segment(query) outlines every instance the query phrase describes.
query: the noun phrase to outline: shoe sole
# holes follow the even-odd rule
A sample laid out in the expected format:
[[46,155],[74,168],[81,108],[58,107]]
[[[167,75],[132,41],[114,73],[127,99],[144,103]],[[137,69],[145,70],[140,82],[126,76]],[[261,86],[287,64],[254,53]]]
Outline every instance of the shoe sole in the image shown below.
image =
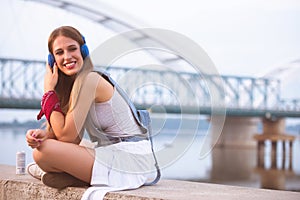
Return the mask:
[[46,172],[48,173],[43,174],[42,178],[41,179],[44,184],[50,187],[59,189],[63,189],[67,187],[80,187],[89,186],[89,184],[74,177],[66,173]]

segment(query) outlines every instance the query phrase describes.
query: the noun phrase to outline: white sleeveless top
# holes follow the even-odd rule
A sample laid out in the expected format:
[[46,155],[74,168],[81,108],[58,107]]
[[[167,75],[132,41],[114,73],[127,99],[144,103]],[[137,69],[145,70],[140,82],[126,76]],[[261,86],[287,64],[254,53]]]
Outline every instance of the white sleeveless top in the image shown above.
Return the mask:
[[110,100],[102,103],[94,103],[91,107],[88,116],[87,120],[89,120],[92,122],[87,126],[88,133],[92,141],[96,141],[101,142],[105,136],[109,140],[114,140],[115,138],[131,136],[136,135],[143,134],[142,130],[137,123],[134,117],[128,104],[119,93],[115,88],[114,93]]

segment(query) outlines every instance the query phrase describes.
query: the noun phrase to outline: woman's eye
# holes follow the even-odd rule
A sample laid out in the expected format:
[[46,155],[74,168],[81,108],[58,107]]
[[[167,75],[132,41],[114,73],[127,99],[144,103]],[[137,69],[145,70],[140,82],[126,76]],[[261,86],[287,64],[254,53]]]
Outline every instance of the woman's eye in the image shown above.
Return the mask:
[[77,47],[73,47],[69,49],[72,51],[76,51],[77,49]]
[[62,51],[58,51],[54,53],[57,55],[62,55],[64,53]]

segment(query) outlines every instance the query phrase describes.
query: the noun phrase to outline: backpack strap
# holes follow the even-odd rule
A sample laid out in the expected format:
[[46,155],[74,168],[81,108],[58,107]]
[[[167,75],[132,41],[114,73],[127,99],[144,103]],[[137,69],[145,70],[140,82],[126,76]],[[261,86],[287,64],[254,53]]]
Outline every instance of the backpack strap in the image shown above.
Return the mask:
[[135,119],[139,125],[142,129],[144,133],[148,133],[148,139],[150,140],[151,148],[152,153],[154,158],[156,170],[156,177],[153,181],[145,183],[144,185],[147,186],[153,185],[157,183],[160,179],[161,175],[160,169],[154,151],[153,147],[152,134],[151,119],[148,111],[146,110],[137,110],[136,108],[123,89],[118,85],[116,81],[114,81],[108,73],[104,71],[95,71],[99,74],[105,79],[112,84],[129,106]]
[[147,118],[144,120],[140,120],[145,122],[148,123],[143,125],[146,126],[148,131],[148,137],[150,141],[151,147],[152,152],[155,163],[156,171],[156,177],[153,181],[145,183],[144,185],[147,186],[155,185],[160,179],[161,175],[160,169],[158,164],[157,160],[153,147],[152,134],[151,119],[148,111],[146,110],[137,110],[137,112],[140,117],[140,119]]

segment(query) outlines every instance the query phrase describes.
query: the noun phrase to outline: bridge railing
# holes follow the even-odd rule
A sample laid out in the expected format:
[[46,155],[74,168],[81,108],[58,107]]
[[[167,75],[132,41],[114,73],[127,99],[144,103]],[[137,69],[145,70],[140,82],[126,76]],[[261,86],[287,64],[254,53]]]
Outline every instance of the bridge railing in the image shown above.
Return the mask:
[[[195,95],[199,101],[199,105],[203,107],[207,106],[207,107],[211,106],[211,92],[208,86],[209,82],[215,83],[216,86],[223,90],[225,104],[227,108],[244,109],[270,109],[279,107],[282,102],[280,99],[280,80],[249,77],[229,76],[210,75],[190,73],[186,72],[162,71],[146,70],[116,67],[106,68],[110,72],[118,79],[122,79],[122,75],[126,77],[127,71],[134,71],[136,76],[127,79],[122,86],[130,93],[136,85],[142,85],[146,78],[144,77],[152,77],[153,82],[152,87],[155,87],[151,93],[150,89],[140,88],[136,92],[140,95],[136,95],[141,99],[135,101],[142,103],[147,102],[147,94],[150,92],[154,97],[152,103],[167,105],[172,103],[175,99],[169,100],[173,93],[185,97],[181,105],[193,105],[194,102],[191,95]],[[176,89],[168,93],[168,91],[162,85]],[[189,91],[184,84],[178,84],[181,82],[187,82]],[[221,86],[219,81],[220,77],[222,80]],[[131,72],[130,76],[134,74]]]
[[284,110],[289,110],[300,111],[300,99],[284,99],[280,100],[280,105],[279,109]]
[[[138,68],[114,67],[110,67],[105,69],[114,77],[127,92],[135,104],[143,106],[158,105],[174,108],[180,106],[190,107],[199,106],[202,108],[210,108],[212,95],[208,84],[214,83],[217,89],[224,90],[224,102],[227,109],[243,110],[285,110],[289,109],[294,110],[299,110],[300,106],[299,100],[295,100],[287,101],[280,99],[280,81],[271,79],[247,77],[231,76],[221,76],[222,82],[218,82],[220,76],[162,70],[157,70]],[[41,61],[27,60],[4,58],[0,58],[0,107],[13,108],[40,108],[40,99],[43,93],[43,80],[45,69],[45,62]]]

